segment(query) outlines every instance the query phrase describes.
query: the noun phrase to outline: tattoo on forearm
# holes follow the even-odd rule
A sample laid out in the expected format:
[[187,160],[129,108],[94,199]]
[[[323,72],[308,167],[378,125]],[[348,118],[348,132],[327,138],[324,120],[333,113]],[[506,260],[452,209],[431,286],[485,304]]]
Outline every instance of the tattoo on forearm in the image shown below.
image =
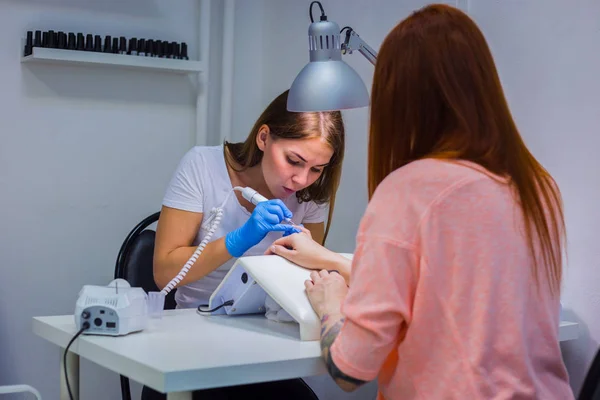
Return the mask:
[[[329,315],[325,314],[321,320],[321,331],[320,335],[321,339],[322,339],[328,327],[327,324],[328,319],[329,321]],[[321,348],[323,351],[323,345],[321,341]]]
[[347,375],[340,370],[335,364],[330,356],[330,349],[335,339],[339,333],[344,321],[343,317],[338,319],[332,318],[328,315],[324,315],[321,321],[322,325],[321,332],[321,350],[329,373],[339,386],[347,390],[353,390],[367,382]]

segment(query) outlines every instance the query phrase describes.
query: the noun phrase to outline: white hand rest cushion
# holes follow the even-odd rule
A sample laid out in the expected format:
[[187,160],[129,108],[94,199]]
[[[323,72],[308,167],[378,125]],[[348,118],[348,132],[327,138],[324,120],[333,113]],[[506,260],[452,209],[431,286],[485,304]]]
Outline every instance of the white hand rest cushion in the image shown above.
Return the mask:
[[299,323],[306,322],[314,322],[317,318],[305,292],[304,282],[310,278],[310,270],[306,269],[295,264],[282,257],[274,255],[263,256],[251,256],[239,258],[237,262],[263,289],[267,295],[267,300],[264,304],[270,308],[270,314],[277,313],[277,306],[281,307],[290,316]]
[[270,320],[277,322],[290,322],[297,323],[292,316],[287,313],[284,309],[269,296],[267,294],[265,302],[265,317]]
[[[289,321],[288,315],[300,324],[300,333],[302,340],[318,340],[320,335],[320,322],[306,294],[304,282],[310,279],[311,270],[299,266],[279,256],[273,255],[266,256],[252,256],[239,258],[234,267],[242,268],[260,285],[267,295],[265,304],[270,310],[271,319],[283,321]],[[353,254],[341,254],[351,260]],[[287,315],[277,308],[282,308]]]

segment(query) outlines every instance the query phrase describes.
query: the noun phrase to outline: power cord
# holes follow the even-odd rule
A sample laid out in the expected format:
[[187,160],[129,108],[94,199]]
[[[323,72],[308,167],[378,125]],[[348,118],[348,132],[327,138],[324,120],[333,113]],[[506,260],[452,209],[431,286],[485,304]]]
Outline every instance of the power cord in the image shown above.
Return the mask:
[[309,14],[311,21],[311,23],[314,23],[314,19],[312,13],[312,8],[314,4],[318,4],[319,7],[321,12],[320,21],[327,21],[327,15],[326,17],[322,4],[321,5],[320,1],[312,1],[309,7]]
[[208,232],[205,236],[192,255],[176,276],[162,289],[161,293],[165,295],[165,296],[181,282],[198,258],[210,240],[220,223],[223,213],[223,208],[219,207],[211,210],[214,215],[214,218]]
[[234,304],[234,300],[232,299],[233,300],[229,300],[218,306],[212,309],[208,310],[202,310],[201,307],[208,307],[209,305],[207,304],[199,305],[197,309],[199,313],[211,313],[223,307],[227,306],[231,306]]
[[[224,207],[231,195],[236,191],[241,191],[243,196],[247,189],[237,186],[236,186],[229,192],[220,207],[216,207],[211,210],[211,214],[208,216],[207,223],[209,226],[207,233],[192,255],[181,269],[179,273],[161,290],[161,293],[166,296],[172,290],[180,283],[197,260],[209,242],[212,236],[215,232],[220,222],[224,212]],[[256,193],[252,188],[250,191]]]
[[66,347],[64,353],[63,357],[63,361],[65,380],[70,400],[73,400],[73,397],[69,382],[69,379],[67,371],[67,357],[68,351],[70,347],[77,338],[86,330],[90,328],[90,325],[88,321],[85,321],[82,326],[80,330],[75,334]]

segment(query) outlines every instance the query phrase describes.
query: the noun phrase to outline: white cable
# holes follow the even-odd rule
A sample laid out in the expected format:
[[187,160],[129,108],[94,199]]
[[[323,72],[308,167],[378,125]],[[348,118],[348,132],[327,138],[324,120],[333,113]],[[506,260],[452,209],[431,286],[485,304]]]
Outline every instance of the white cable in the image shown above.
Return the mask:
[[[188,260],[177,275],[161,290],[161,294],[166,295],[178,285],[184,278],[192,266],[196,261],[210,240],[216,229],[220,223],[224,211],[223,209],[231,194],[236,190],[242,192],[243,197],[256,204],[259,202],[258,196],[263,197],[252,189],[248,187],[244,188],[237,186],[230,191],[220,207],[214,208],[210,212],[215,215],[207,234],[198,246],[192,256]],[[246,198],[250,194],[250,199]]]

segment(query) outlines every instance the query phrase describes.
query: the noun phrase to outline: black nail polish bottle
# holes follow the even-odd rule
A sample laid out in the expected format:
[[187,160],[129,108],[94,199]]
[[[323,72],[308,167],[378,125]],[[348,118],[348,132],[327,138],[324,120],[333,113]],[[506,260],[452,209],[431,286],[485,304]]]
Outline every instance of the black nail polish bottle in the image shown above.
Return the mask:
[[41,31],[37,30],[35,32],[33,47],[41,47],[43,46],[42,41],[42,35]]
[[70,50],[76,50],[77,47],[76,42],[76,37],[74,33],[73,32],[69,32],[68,35],[67,48]]
[[176,42],[170,42],[168,46],[169,54],[169,58],[174,59],[176,58],[175,53]]
[[112,39],[112,53],[117,54],[119,53],[119,39],[116,37]]
[[94,51],[93,35],[91,34],[86,34],[86,40],[85,47],[85,51]]
[[137,55],[137,38],[133,37],[135,38],[130,38],[129,43],[129,48],[127,54],[130,55]]
[[48,47],[51,48],[56,48],[57,44],[57,38],[54,31],[53,30],[49,30],[51,31],[48,31]]
[[33,32],[31,31],[27,31],[26,42],[24,49],[24,56],[28,56],[32,54],[33,42]]
[[181,59],[188,60],[189,60],[188,55],[187,43],[183,42],[181,44],[181,51],[180,56],[181,54]]
[[102,52],[102,39],[100,35],[95,35],[94,38],[94,52]]
[[159,57],[163,58],[167,58],[168,56],[168,49],[167,42],[165,41],[161,41],[160,44],[160,50]]
[[67,47],[67,37],[65,33],[66,32],[60,31],[57,34],[57,48],[62,49],[66,49]]
[[85,49],[85,42],[83,33],[77,33],[77,37],[76,50],[80,51],[84,51]]
[[171,58],[171,47],[170,42],[167,41],[163,41],[163,48],[164,58],[168,58],[167,59]]
[[42,47],[47,48],[49,47],[49,37],[48,32],[44,31],[42,34]]
[[112,51],[111,43],[112,39],[110,35],[106,35],[104,41],[103,53],[111,53]]
[[173,58],[176,59],[181,59],[181,55],[180,52],[181,52],[180,48],[180,44],[176,42],[172,42],[173,54]]
[[59,32],[58,37],[58,48],[61,49],[67,49],[67,35],[63,32]]
[[145,53],[146,42],[145,39],[142,38],[138,40],[137,47],[137,55],[139,56],[143,56],[147,55]]
[[160,57],[162,46],[160,40],[155,40],[153,43],[153,47],[152,56],[155,57]]
[[153,57],[153,47],[154,41],[151,39],[150,39],[146,41],[145,54],[146,57]]
[[170,44],[168,41],[164,41],[162,42],[163,48],[163,54],[164,58],[171,58],[170,55]]
[[121,35],[120,39],[119,50],[119,54],[127,54],[127,42],[125,37]]

